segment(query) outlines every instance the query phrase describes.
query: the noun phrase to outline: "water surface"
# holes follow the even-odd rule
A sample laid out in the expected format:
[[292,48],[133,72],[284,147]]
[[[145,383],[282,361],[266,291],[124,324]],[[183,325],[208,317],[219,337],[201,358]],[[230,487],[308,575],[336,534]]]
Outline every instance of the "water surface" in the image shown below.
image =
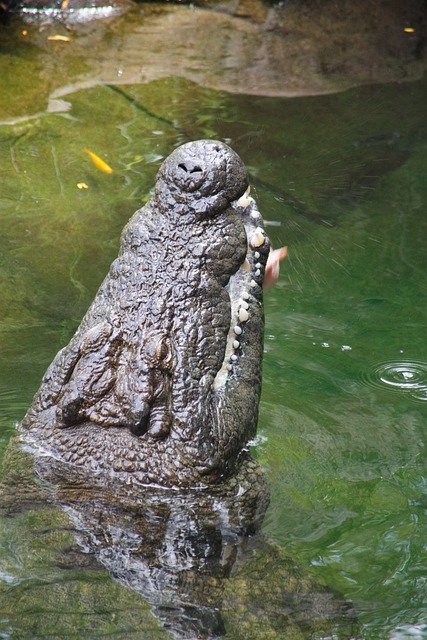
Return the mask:
[[[291,98],[265,98],[216,92],[177,77],[139,84],[92,86],[67,95],[68,110],[0,125],[0,444],[3,451],[31,400],[42,375],[56,353],[71,337],[117,252],[120,231],[133,212],[149,198],[159,164],[175,146],[191,139],[212,138],[226,141],[241,155],[249,169],[253,188],[274,246],[289,245],[288,257],[277,286],[266,293],[266,330],[263,390],[258,439],[252,450],[266,467],[273,497],[264,525],[265,533],[294,559],[354,603],[366,639],[427,638],[426,574],[425,553],[427,496],[425,470],[427,389],[426,224],[427,188],[427,80],[360,87],[332,95]],[[60,584],[65,578],[59,567],[54,575],[39,563],[39,575],[27,575],[20,553],[19,525],[5,519],[1,530],[9,545],[0,552],[0,568],[4,586],[17,593],[14,615],[0,615],[0,637],[36,637],[13,630],[17,620],[30,614],[19,605],[23,587],[36,580]],[[125,628],[112,616],[95,632],[137,638],[139,609],[146,616],[147,605],[134,593],[129,598],[134,628]],[[99,583],[105,581],[114,592],[107,596],[122,607],[127,596],[102,573],[96,586],[82,570],[74,579],[105,597]],[[113,175],[102,174],[89,160],[82,147],[93,149],[113,167]],[[45,64],[22,49],[20,64],[29,64],[29,83]],[[143,638],[164,636],[154,623]],[[82,602],[61,602],[62,608],[77,611]],[[70,637],[66,625],[56,638]],[[79,622],[87,638],[91,628]]]

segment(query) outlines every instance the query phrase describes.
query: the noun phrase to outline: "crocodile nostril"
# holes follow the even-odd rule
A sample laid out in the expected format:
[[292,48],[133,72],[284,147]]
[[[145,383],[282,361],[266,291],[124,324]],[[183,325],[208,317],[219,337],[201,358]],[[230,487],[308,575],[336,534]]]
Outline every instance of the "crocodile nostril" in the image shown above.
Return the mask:
[[200,173],[202,172],[202,168],[198,165],[188,165],[184,163],[180,163],[179,165],[178,163],[178,168],[182,170],[186,173],[190,173],[191,174],[196,173]]

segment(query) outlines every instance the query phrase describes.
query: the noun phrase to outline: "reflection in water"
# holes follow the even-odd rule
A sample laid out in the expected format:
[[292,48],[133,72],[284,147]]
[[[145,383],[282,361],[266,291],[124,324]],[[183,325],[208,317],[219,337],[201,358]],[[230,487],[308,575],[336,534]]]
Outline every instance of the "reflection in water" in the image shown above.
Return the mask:
[[98,19],[112,18],[118,16],[124,12],[123,7],[110,5],[106,2],[106,6],[81,7],[76,9],[72,9],[64,10],[56,8],[48,8],[22,7],[21,14],[23,18],[28,24],[35,25],[41,25],[55,21],[68,25],[75,25],[81,23],[86,23]]
[[4,384],[0,384],[0,412],[1,420],[0,441],[4,438],[6,443],[10,435],[7,427],[8,423],[12,425],[17,416],[24,412],[26,410],[25,401],[16,388],[9,388]]
[[379,363],[363,376],[363,380],[369,385],[379,388],[387,389],[399,392],[408,392],[413,399],[420,400],[427,400],[427,364],[423,362],[412,361],[390,362]]
[[[128,486],[107,478],[93,478],[89,487],[83,472],[45,456],[35,457],[37,476],[27,470],[31,460],[13,440],[6,456],[4,482],[0,492],[2,510],[9,515],[34,509],[38,501],[42,505],[52,501],[66,512],[79,546],[79,553],[71,546],[65,552],[71,559],[61,558],[61,564],[80,568],[88,565],[87,556],[95,557],[117,581],[143,597],[163,627],[176,639],[197,640],[222,637],[231,631],[233,638],[257,639],[271,637],[292,638],[333,636],[339,638],[355,638],[355,621],[351,605],[314,580],[280,550],[263,539],[258,532],[268,503],[268,492],[261,468],[248,454],[244,454],[237,474],[217,486],[188,490],[166,489],[154,486]],[[17,470],[23,459],[26,470],[22,479],[26,490],[21,497],[17,491]],[[53,583],[51,592],[45,590],[42,608],[54,606],[55,591]],[[44,521],[43,531],[50,531],[54,525]],[[40,534],[40,523],[38,531],[26,532],[29,537]],[[36,612],[38,603],[30,600],[30,604]],[[101,597],[97,603],[98,608],[105,606]],[[31,490],[27,482],[33,476]],[[40,477],[47,482],[40,486]]]

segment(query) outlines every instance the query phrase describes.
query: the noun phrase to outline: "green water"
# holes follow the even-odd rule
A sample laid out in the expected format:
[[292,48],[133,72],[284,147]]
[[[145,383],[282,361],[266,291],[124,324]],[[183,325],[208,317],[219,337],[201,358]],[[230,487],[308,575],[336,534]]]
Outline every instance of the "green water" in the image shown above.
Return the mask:
[[[149,197],[160,162],[178,143],[206,137],[227,141],[246,161],[257,200],[274,246],[288,245],[289,251],[278,284],[265,294],[266,330],[263,388],[258,439],[253,451],[266,467],[273,497],[264,525],[265,535],[282,546],[290,556],[353,601],[366,639],[427,638],[426,567],[426,488],[425,463],[427,393],[426,217],[427,211],[427,79],[413,83],[363,87],[330,96],[284,99],[238,96],[208,90],[176,77],[143,84],[90,87],[65,96],[72,108],[64,113],[42,114],[31,91],[24,109],[18,95],[16,118],[40,112],[39,116],[0,126],[0,445],[3,452],[53,356],[71,337],[117,251],[120,231],[132,213]],[[7,521],[1,531],[10,531],[10,543],[0,554],[0,571],[10,590],[19,589],[20,546],[19,529]],[[119,607],[124,600],[133,611],[133,629],[142,629],[140,618],[148,608],[138,595],[123,594],[116,584],[108,595]],[[154,627],[137,636],[112,615],[100,630],[114,637],[159,637]],[[101,581],[115,584],[105,575],[95,582],[82,571],[74,580],[94,601]],[[28,63],[27,83],[30,89],[42,63],[33,52],[19,51],[21,65]],[[114,174],[101,173],[82,149],[86,146],[110,163]],[[60,585],[63,575],[46,571],[41,560],[38,579]],[[0,637],[34,637],[16,634],[0,622]],[[16,615],[28,615],[17,597]],[[71,599],[60,606],[73,610],[77,601]],[[1,75],[5,90],[13,74]],[[82,617],[94,608],[85,601]],[[8,103],[7,119],[13,118],[13,107]],[[66,627],[60,637],[70,637]]]

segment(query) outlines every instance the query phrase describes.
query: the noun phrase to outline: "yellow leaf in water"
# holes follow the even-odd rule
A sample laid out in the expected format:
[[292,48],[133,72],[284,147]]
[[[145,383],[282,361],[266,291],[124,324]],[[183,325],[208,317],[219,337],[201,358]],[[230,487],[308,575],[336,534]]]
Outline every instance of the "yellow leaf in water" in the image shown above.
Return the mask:
[[405,33],[414,33],[415,31],[415,29],[410,27],[407,27],[403,29]]
[[62,0],[61,7],[62,10],[64,10],[68,8],[69,6],[69,1],[71,0]]
[[89,188],[87,184],[83,182],[79,182],[78,184],[77,182],[77,188],[80,189],[87,189]]
[[55,36],[49,36],[48,39],[47,37],[48,41],[55,41],[70,42],[71,40],[71,38],[67,36],[57,35],[53,35]]
[[103,160],[98,156],[86,148],[82,149],[88,154],[92,161],[95,166],[100,170],[108,174],[112,174],[113,173],[113,169]]

